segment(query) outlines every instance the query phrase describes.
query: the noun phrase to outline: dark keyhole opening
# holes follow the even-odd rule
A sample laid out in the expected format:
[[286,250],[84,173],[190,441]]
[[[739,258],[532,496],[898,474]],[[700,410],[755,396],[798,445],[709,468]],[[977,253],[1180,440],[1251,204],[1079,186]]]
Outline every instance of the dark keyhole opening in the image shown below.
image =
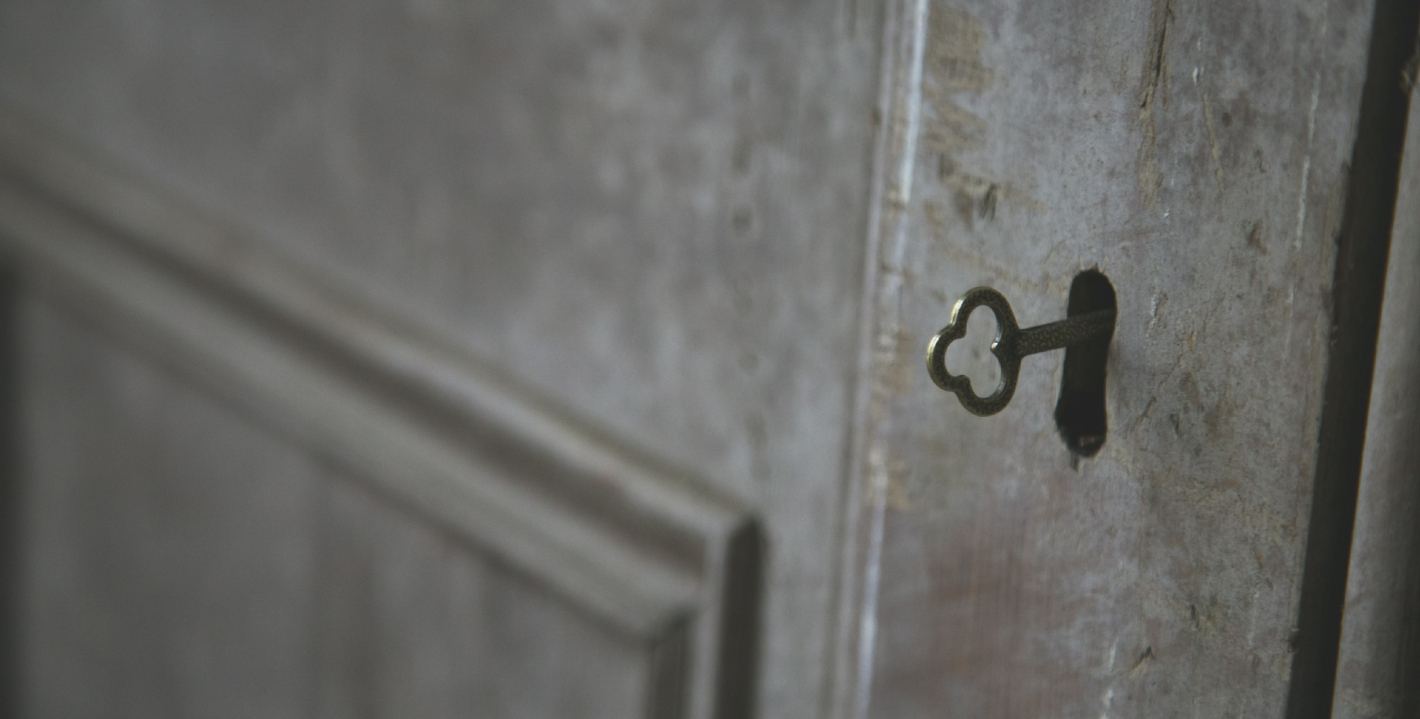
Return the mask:
[[[1103,446],[1107,433],[1107,419],[1105,405],[1106,369],[1109,346],[1113,332],[1107,335],[1066,348],[1060,395],[1055,411],[1057,427],[1069,450],[1079,457],[1094,457]],[[1072,282],[1066,314],[1071,317],[1104,309],[1116,310],[1116,296],[1114,288],[1105,275],[1097,270],[1087,270],[1077,275]]]

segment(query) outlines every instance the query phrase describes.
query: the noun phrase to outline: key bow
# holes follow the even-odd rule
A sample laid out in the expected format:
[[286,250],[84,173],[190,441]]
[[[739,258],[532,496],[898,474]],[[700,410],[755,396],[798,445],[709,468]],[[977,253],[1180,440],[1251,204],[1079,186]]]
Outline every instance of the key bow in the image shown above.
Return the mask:
[[[1014,394],[1022,358],[1026,356],[1055,349],[1060,349],[1113,332],[1116,314],[1112,309],[1094,311],[1056,322],[1021,330],[1009,303],[1002,294],[990,287],[978,287],[968,291],[953,305],[948,323],[930,341],[927,348],[927,365],[929,374],[937,386],[956,395],[964,408],[979,416],[993,415],[1005,408]],[[995,391],[985,397],[976,395],[967,376],[950,374],[945,365],[946,350],[950,344],[964,336],[968,319],[975,308],[988,307],[996,318],[998,329],[989,351],[997,358],[1001,376]]]

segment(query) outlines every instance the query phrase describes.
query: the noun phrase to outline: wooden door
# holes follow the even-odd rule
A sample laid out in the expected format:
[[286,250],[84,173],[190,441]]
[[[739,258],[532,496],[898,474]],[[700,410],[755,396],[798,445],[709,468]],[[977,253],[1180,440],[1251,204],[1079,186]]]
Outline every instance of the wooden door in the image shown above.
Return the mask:
[[[1327,716],[1374,716],[1406,701],[1389,677],[1414,652],[1376,629],[1405,616],[1403,592],[1375,578],[1410,561],[1383,510],[1405,460],[1371,443],[1350,594],[1346,573],[1367,422],[1401,436],[1404,416],[1370,387],[1383,290],[1408,301],[1386,263],[1415,46],[1416,9],[1401,0],[1304,0],[1243,4],[1213,0],[835,0],[828,2],[725,0],[311,0],[0,1],[0,240],[10,404],[12,655],[9,713],[30,716],[922,717]],[[1059,351],[1025,359],[1012,403],[994,417],[974,417],[928,379],[922,352],[962,292],[983,284],[1003,292],[1024,327],[1065,317],[1076,277],[1091,271],[1108,278],[1118,316],[1102,369],[1104,427],[1073,430],[1075,453],[1055,421],[1063,383]],[[990,384],[994,369],[978,317],[950,365]],[[1395,333],[1379,350],[1398,393],[1416,354]]]
[[554,0],[533,2],[28,2],[0,2],[0,217],[3,252],[18,276],[21,569],[19,702],[27,716],[257,716],[710,717],[815,715],[827,706],[842,594],[837,589],[870,178],[880,8],[856,5]]
[[[878,225],[874,383],[860,452],[865,469],[863,630],[874,646],[860,716],[1320,717],[1330,716],[1356,489],[1411,70],[1417,18],[1412,3],[1044,2],[903,2],[892,17],[887,135],[881,157],[884,208]],[[1008,297],[1023,327],[1064,318],[1077,276],[1101,272],[1112,286],[1118,317],[1107,357],[1103,445],[1090,457],[1069,447],[1060,352],[1025,359],[1013,401],[1000,415],[975,417],[933,386],[921,368],[923,347],[967,288],[990,285]],[[953,369],[996,382],[985,334]]]

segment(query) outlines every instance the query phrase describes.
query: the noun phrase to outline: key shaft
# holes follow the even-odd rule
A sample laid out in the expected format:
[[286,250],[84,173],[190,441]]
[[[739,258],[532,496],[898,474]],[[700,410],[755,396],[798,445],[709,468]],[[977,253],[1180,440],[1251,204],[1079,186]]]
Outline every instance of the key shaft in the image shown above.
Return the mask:
[[1004,345],[1008,339],[1013,340],[1013,347],[1002,347],[1000,351],[1007,351],[1019,358],[1056,349],[1061,349],[1109,334],[1113,331],[1116,317],[1116,310],[1106,309],[1079,315],[1055,322],[1019,330],[1014,336],[1003,336],[1001,341]]

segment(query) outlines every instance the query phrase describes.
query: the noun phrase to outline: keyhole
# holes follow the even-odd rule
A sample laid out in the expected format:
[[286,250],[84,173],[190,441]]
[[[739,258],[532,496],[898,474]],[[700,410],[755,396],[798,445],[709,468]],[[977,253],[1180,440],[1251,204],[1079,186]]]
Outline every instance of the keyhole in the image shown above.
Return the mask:
[[[1058,431],[1072,453],[1079,457],[1094,457],[1103,446],[1107,433],[1107,416],[1105,404],[1106,367],[1112,333],[1066,348],[1060,394],[1055,413]],[[1116,295],[1112,285],[1105,275],[1097,270],[1088,270],[1077,275],[1072,282],[1066,314],[1071,317],[1103,309],[1116,310]]]
[[994,315],[988,307],[978,307],[969,315],[966,331],[962,339],[952,343],[946,350],[945,363],[949,373],[965,375],[969,379],[972,389],[978,396],[985,397],[995,392],[1001,377],[998,361],[990,351],[990,345],[997,338],[998,326]]

